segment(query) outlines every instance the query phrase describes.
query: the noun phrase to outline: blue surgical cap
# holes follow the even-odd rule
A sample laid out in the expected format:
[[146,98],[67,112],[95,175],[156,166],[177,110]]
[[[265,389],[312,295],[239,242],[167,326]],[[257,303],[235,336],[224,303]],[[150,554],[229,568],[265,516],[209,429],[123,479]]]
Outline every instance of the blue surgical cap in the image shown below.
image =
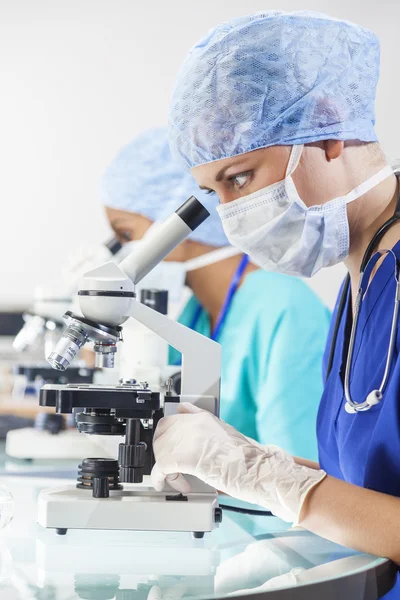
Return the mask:
[[170,152],[166,128],[159,128],[144,132],[123,148],[105,172],[101,182],[101,197],[104,204],[109,207],[140,214],[154,221],[163,220],[178,208],[185,200],[193,195],[210,211],[210,217],[190,235],[190,239],[214,246],[222,246],[230,244],[223,231],[221,221],[216,210],[217,199],[201,191],[193,177],[174,161]]
[[169,133],[172,152],[189,168],[269,146],[303,144],[329,139],[344,140],[376,141],[374,106],[379,70],[379,40],[371,31],[354,24],[309,11],[287,12],[268,11],[236,19],[224,23],[212,30],[191,49],[178,75],[170,107],[169,122]]

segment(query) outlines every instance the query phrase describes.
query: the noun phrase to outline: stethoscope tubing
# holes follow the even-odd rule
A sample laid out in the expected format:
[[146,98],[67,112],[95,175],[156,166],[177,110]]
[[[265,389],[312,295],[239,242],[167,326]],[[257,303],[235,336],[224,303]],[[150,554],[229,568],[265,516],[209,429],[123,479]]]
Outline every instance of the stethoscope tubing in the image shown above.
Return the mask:
[[[348,352],[346,362],[344,388],[346,403],[345,407],[348,412],[353,413],[368,410],[382,400],[382,396],[388,382],[395,347],[399,314],[400,289],[399,274],[399,261],[392,250],[382,250],[375,253],[375,249],[383,237],[394,224],[400,221],[400,195],[399,195],[395,214],[380,227],[370,242],[364,254],[360,269],[360,282],[355,304],[354,316],[350,336]],[[379,389],[370,392],[364,402],[358,404],[352,400],[350,388],[351,369],[359,315],[364,295],[368,286],[370,274],[374,265],[381,255],[390,253],[395,261],[395,268],[394,275],[396,282],[396,290],[390,337],[384,374]],[[350,276],[347,275],[343,285],[332,335],[332,340],[328,360],[326,375],[326,382],[333,367],[338,334],[345,308],[350,286]],[[368,275],[366,288],[364,287],[366,274]]]
[[[392,250],[379,250],[370,259],[366,266],[365,271],[360,273],[360,283],[356,298],[348,352],[346,363],[344,388],[346,403],[346,409],[349,413],[365,411],[371,408],[382,400],[384,390],[388,382],[396,342],[399,311],[400,290],[399,271],[399,263],[396,256]],[[367,290],[372,269],[375,265],[378,259],[385,254],[393,258],[395,266],[394,271],[394,275],[396,283],[395,298],[392,319],[391,330],[385,366],[385,370],[379,388],[370,392],[364,402],[360,403],[355,402],[352,398],[350,388],[351,370],[354,350],[354,346],[363,298]]]

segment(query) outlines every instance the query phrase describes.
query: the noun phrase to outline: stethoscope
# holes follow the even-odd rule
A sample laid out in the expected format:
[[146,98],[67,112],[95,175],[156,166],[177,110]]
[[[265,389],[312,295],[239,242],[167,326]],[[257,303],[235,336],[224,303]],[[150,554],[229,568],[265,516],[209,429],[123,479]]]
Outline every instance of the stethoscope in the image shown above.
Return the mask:
[[[353,320],[351,330],[345,371],[344,390],[346,402],[345,407],[346,412],[353,414],[357,412],[366,411],[381,402],[388,380],[392,363],[394,350],[396,343],[400,296],[400,268],[398,259],[392,250],[382,250],[375,252],[376,247],[386,233],[396,222],[400,221],[400,193],[395,214],[381,226],[372,239],[365,252],[360,269],[360,281],[355,303]],[[394,275],[396,287],[390,337],[384,373],[379,388],[371,391],[362,403],[357,403],[352,400],[350,389],[351,367],[359,317],[363,298],[367,290],[372,271],[378,260],[384,255],[392,257],[394,261]],[[345,308],[350,284],[350,276],[347,274],[342,290],[332,337],[332,342],[329,355],[326,379],[327,380],[332,369],[338,333]]]
[[[238,288],[243,275],[249,262],[249,256],[244,254],[241,259],[236,269],[231,281],[215,326],[210,337],[213,341],[217,341],[220,335],[226,320],[230,308],[235,294]],[[189,326],[190,329],[194,330],[200,318],[203,308],[200,304],[199,304],[194,314],[191,322]],[[174,364],[176,365],[180,364],[180,359]]]

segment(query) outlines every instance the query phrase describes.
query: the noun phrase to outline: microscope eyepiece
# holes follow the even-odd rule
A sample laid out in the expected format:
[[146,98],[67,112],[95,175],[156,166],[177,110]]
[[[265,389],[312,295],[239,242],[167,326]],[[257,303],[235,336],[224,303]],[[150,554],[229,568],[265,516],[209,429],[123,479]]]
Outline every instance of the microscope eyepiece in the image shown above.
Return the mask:
[[192,196],[166,219],[158,224],[158,226],[154,233],[144,237],[138,247],[120,263],[119,267],[129,278],[136,286],[151,270],[163,260],[200,225],[208,218],[210,213],[194,196]]
[[210,215],[209,211],[192,195],[188,200],[175,211],[178,216],[184,221],[189,228],[193,231],[203,223]]
[[105,245],[113,256],[115,255],[121,250],[122,246],[118,239],[114,237],[108,241]]

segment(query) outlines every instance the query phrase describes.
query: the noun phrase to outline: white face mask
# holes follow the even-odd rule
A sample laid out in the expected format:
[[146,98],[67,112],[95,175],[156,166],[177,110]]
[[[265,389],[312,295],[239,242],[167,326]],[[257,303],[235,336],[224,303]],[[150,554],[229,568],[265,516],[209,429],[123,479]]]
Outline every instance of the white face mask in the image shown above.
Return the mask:
[[255,262],[267,271],[273,271],[305,277],[310,277],[323,268],[339,263],[349,254],[349,231],[346,206],[376,186],[393,173],[392,167],[387,166],[343,197],[338,197],[322,205],[307,207],[299,196],[291,175],[298,165],[303,148],[303,145],[294,145],[292,149],[284,179],[253,193],[226,204],[217,207],[225,233],[231,244],[250,256]]

